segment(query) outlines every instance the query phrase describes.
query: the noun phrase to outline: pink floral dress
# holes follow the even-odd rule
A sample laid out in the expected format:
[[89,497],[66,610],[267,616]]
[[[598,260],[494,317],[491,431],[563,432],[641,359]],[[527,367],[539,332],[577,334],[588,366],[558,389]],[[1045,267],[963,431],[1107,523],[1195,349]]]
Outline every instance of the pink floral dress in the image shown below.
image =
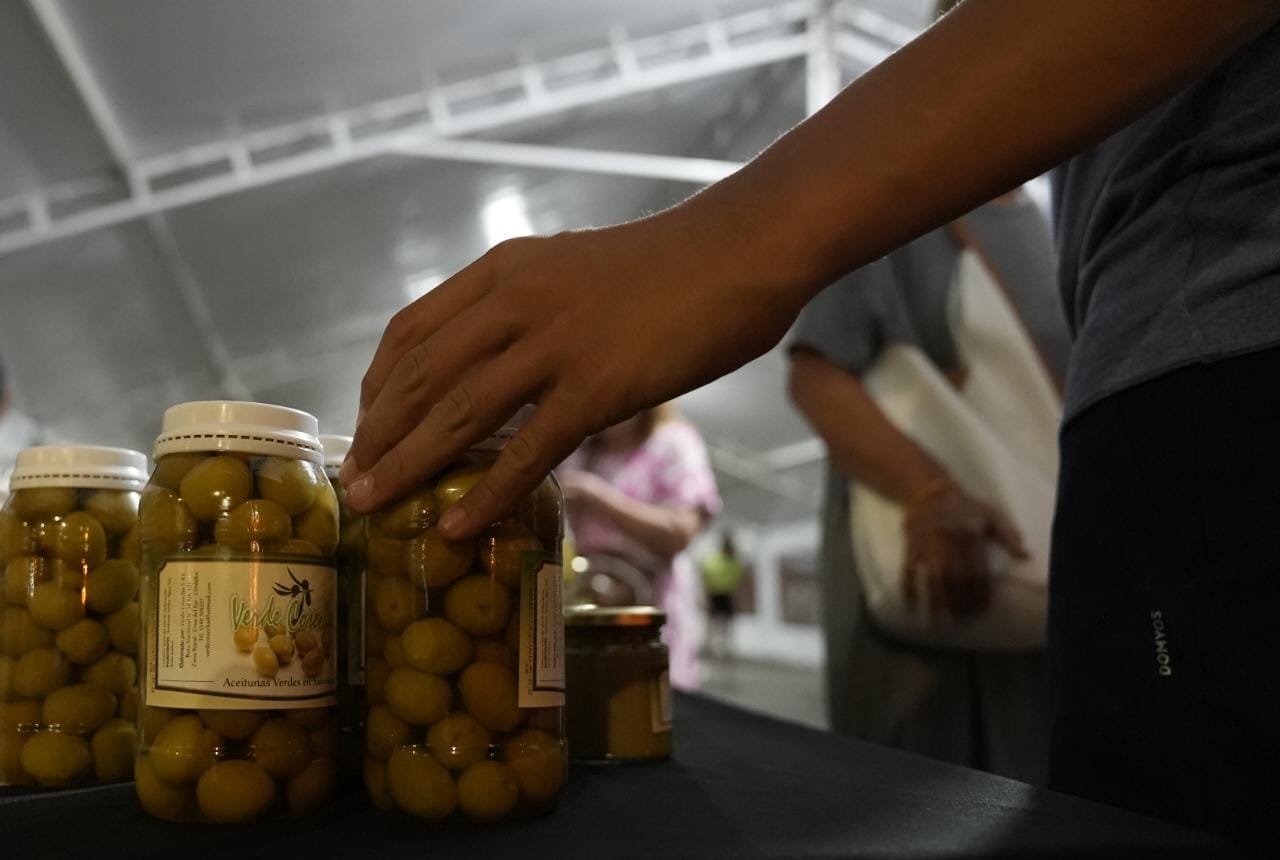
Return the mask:
[[[660,423],[646,441],[633,451],[621,453],[601,452],[588,456],[584,449],[575,453],[561,468],[590,471],[603,478],[629,498],[648,503],[700,511],[708,518],[720,512],[721,502],[705,444],[695,428],[679,420]],[[579,511],[570,521],[579,554],[603,553],[621,557],[637,565],[653,577],[655,601],[668,615],[663,637],[671,652],[671,682],[676,688],[691,689],[698,685],[696,630],[699,622],[700,595],[694,566],[687,553],[680,553],[669,564],[626,535],[607,516]]]

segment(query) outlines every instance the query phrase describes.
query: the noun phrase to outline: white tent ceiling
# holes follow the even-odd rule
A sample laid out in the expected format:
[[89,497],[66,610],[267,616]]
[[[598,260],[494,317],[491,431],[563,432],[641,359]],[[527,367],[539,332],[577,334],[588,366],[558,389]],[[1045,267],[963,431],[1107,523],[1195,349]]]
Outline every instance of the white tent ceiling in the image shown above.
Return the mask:
[[[524,121],[482,124],[470,137],[529,145],[740,161],[752,155],[805,114],[805,58],[708,67],[697,46],[679,50],[705,65],[665,86],[656,70],[678,68],[642,38],[729,22],[728,37],[743,53],[805,32],[789,19],[749,33],[740,14],[787,4],[689,2],[685,0],[271,0],[0,0],[0,255],[0,348],[24,408],[64,439],[147,447],[165,405],[185,399],[244,395],[316,412],[329,432],[350,430],[358,381],[387,318],[413,294],[483,252],[492,237],[484,222],[487,201],[513,200],[537,232],[607,223],[670,205],[697,186],[648,176],[612,176],[560,169],[420,158],[388,151],[345,156],[276,181],[259,180],[255,161],[235,187],[220,187],[188,205],[130,209],[128,173],[203,150],[318,117],[366,117],[359,107],[415,94],[449,93],[455,110],[508,98],[496,86],[469,100],[459,81],[508,69],[568,75],[573,63],[556,58],[635,45],[649,78],[626,93],[591,83],[571,110],[533,110]],[[775,353],[681,401],[714,446],[730,517],[747,522],[785,521],[814,512],[821,452],[784,398],[784,359]],[[892,39],[863,31],[876,21],[894,34],[919,25],[931,0],[867,0],[840,6],[847,24],[866,9],[879,14],[848,26],[848,36],[885,51]],[[71,206],[103,225],[55,238]],[[165,178],[145,189],[163,199]],[[845,77],[862,67],[855,59],[844,64]]]

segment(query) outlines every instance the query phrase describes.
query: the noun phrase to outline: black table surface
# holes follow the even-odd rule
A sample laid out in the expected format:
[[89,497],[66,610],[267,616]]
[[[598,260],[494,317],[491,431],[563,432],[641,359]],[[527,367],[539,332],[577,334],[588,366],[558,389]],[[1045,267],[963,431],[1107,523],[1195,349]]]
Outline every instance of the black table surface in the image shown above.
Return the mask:
[[574,767],[559,811],[549,816],[488,827],[437,826],[373,810],[354,787],[313,819],[227,827],[175,824],[151,820],[135,803],[131,785],[42,793],[9,793],[0,797],[0,858],[220,857],[232,860],[263,856],[276,858],[543,857],[551,858],[680,857],[872,857],[995,856],[1225,857],[1242,855],[1240,849],[1208,835],[987,774],[774,720],[696,696],[676,695],[676,754],[670,762],[632,766]]

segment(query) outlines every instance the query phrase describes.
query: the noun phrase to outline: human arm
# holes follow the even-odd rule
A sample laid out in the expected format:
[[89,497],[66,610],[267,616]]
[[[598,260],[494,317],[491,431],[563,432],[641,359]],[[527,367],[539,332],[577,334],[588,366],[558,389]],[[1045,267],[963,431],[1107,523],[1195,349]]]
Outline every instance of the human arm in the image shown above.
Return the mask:
[[628,496],[598,476],[586,471],[565,471],[557,474],[568,505],[581,507],[607,519],[626,535],[660,558],[669,560],[685,549],[706,523],[706,512],[702,509],[680,505],[668,505],[642,501]]
[[904,507],[906,550],[904,557],[904,598],[914,605],[923,589],[931,614],[938,615],[943,609],[960,618],[983,609],[990,595],[990,572],[986,545],[993,540],[1018,557],[1026,555],[1018,532],[1002,513],[967,494],[940,463],[891,423],[857,377],[812,349],[800,347],[792,350],[789,387],[792,400],[826,444],[833,467],[844,477],[858,480]]
[[776,343],[807,298],[838,273],[855,268],[1034,175],[1115,130],[1273,24],[1280,10],[1278,0],[1182,0],[1172,3],[1059,0],[1031,3],[967,0],[940,23],[847,88],[839,97],[736,174],[668,211],[621,226],[504,243],[393,318],[364,380],[360,426],[343,477],[354,510],[376,510],[446,463],[530,399],[542,406],[480,484],[441,521],[444,531],[458,538],[473,534],[508,508],[587,434],[734,369]]

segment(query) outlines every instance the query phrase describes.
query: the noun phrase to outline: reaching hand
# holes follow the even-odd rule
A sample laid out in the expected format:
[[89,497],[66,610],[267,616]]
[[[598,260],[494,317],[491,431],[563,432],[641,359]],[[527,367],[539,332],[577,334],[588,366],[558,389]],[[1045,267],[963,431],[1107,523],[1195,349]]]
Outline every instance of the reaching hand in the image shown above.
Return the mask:
[[362,513],[377,510],[442,468],[505,421],[525,402],[538,402],[536,414],[508,445],[484,480],[443,518],[441,528],[454,538],[469,537],[509,510],[589,434],[710,380],[756,357],[778,341],[799,309],[802,293],[763,287],[760,267],[744,257],[714,256],[710,237],[699,237],[695,222],[681,223],[680,209],[618,227],[507,241],[398,314],[390,321],[362,385],[360,422],[342,477],[350,507]]
[[992,540],[1020,559],[1028,556],[1018,531],[1000,512],[970,497],[951,482],[941,482],[908,503],[904,525],[907,543],[904,577],[904,598],[912,607],[919,602],[919,591],[923,587],[930,617],[937,621],[945,611],[957,619],[971,617],[984,609],[991,599],[991,574],[987,543]]

